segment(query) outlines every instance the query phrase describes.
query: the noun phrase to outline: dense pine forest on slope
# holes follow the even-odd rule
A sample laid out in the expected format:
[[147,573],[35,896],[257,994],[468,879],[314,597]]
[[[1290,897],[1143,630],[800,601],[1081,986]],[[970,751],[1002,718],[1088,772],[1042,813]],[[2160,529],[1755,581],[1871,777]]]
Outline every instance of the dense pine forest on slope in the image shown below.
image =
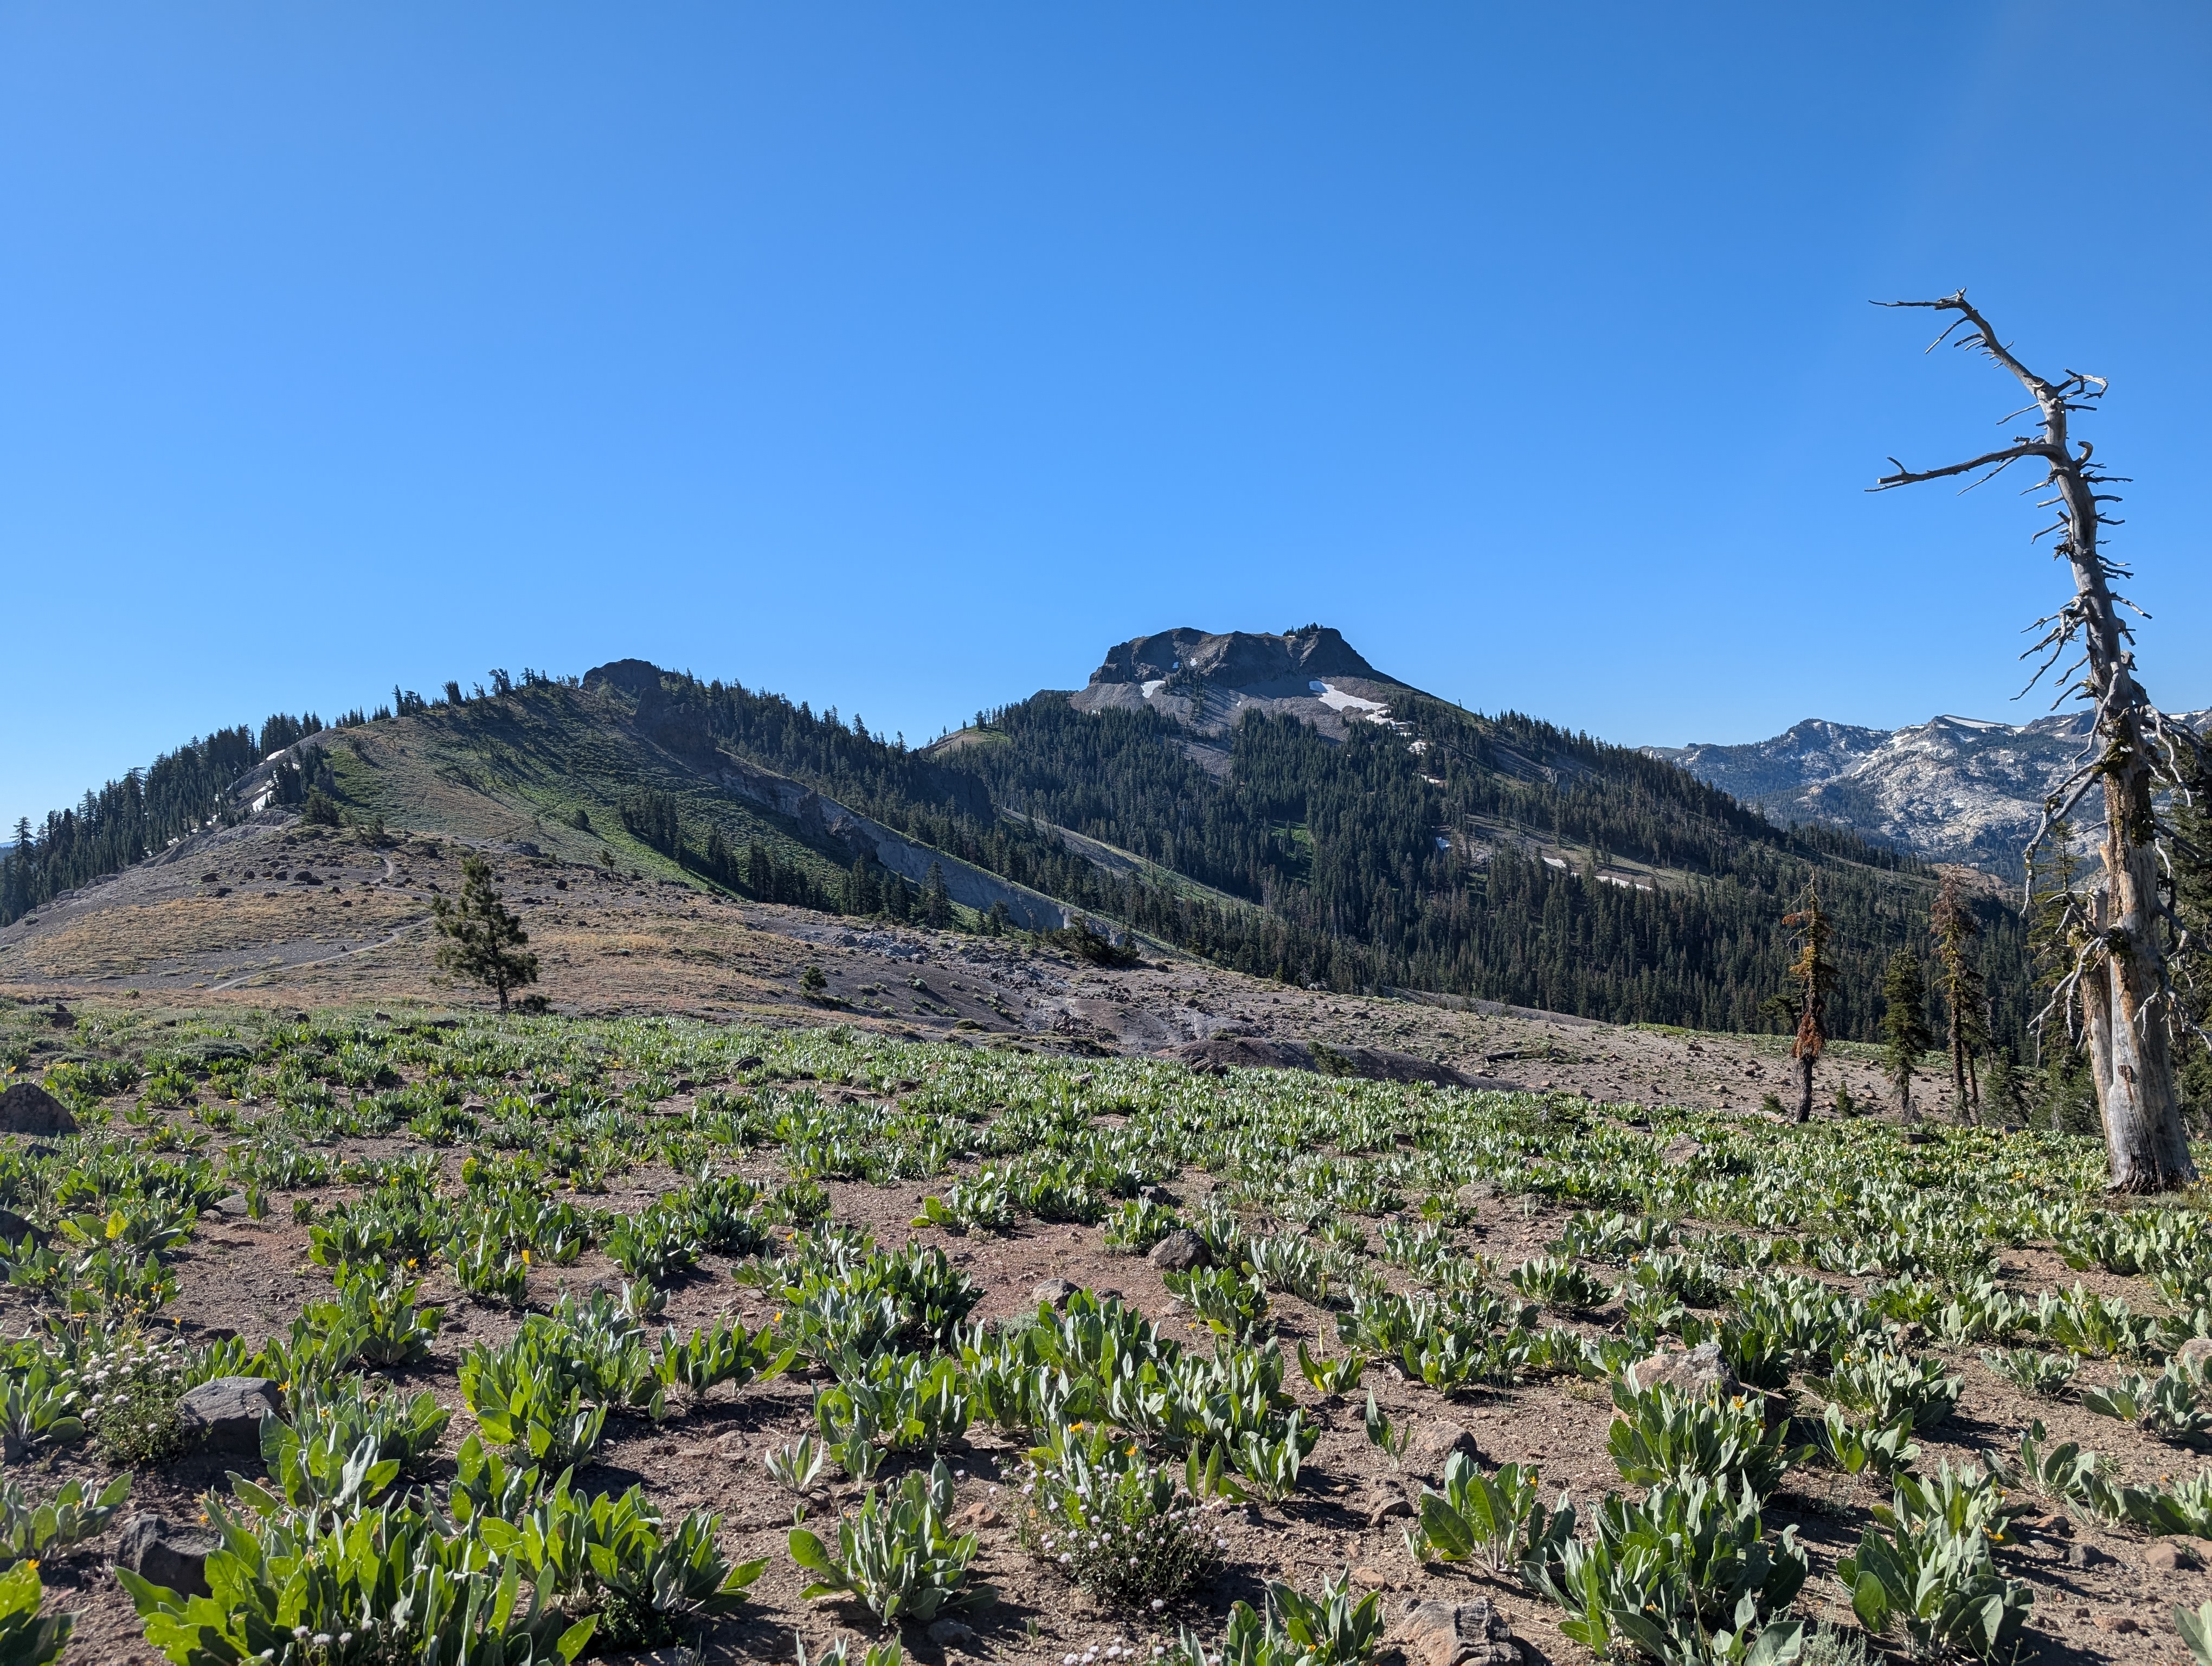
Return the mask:
[[[1354,723],[1340,743],[1288,716],[1249,713],[1218,748],[1151,708],[1081,713],[1051,692],[993,713],[955,745],[918,751],[779,696],[622,661],[576,683],[536,678],[434,702],[398,694],[399,716],[351,717],[368,738],[396,722],[480,751],[471,785],[495,793],[513,753],[501,739],[521,715],[531,719],[537,770],[560,770],[559,738],[615,713],[627,727],[638,772],[690,771],[688,791],[627,804],[624,824],[702,882],[815,907],[850,908],[884,895],[863,859],[861,882],[833,890],[819,876],[853,863],[851,849],[817,838],[811,879],[783,856],[749,852],[734,799],[713,783],[730,757],[771,769],[947,854],[1250,973],[1347,989],[1386,985],[1455,993],[1610,1018],[1738,1030],[1761,1028],[1760,1005],[1782,988],[1790,948],[1779,919],[1811,879],[1836,918],[1842,980],[1830,1017],[1838,1035],[1875,1036],[1881,966],[1899,945],[1924,951],[1933,876],[1914,861],[1831,829],[1780,829],[1671,765],[1516,714],[1479,718],[1411,691],[1391,701],[1392,724]],[[302,738],[295,719],[265,727],[260,751],[243,727],[185,747],[33,829],[0,862],[0,921],[153,852],[211,819],[242,813],[225,789],[263,755]],[[1984,964],[1999,1043],[2020,1042],[2028,1010],[2024,935],[2015,913],[1994,899],[1979,902]],[[1058,830],[1064,828],[1133,854],[1142,864],[1104,866]],[[608,774],[604,733],[595,730],[593,769]],[[343,729],[308,744],[342,756]],[[301,780],[352,780],[309,767]]]

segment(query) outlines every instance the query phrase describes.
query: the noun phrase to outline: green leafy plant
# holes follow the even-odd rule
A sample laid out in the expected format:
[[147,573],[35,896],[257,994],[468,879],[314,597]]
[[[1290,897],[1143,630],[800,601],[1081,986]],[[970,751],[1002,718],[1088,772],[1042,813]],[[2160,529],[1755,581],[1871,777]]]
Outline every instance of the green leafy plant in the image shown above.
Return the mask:
[[325,1439],[338,1450],[350,1452],[362,1439],[373,1440],[377,1460],[396,1462],[400,1474],[420,1477],[424,1473],[453,1416],[428,1389],[408,1396],[396,1390],[374,1389],[359,1377],[298,1388],[289,1396],[284,1424],[271,1422],[264,1428],[263,1444],[265,1455],[275,1432],[287,1425],[309,1444]]
[[1480,1558],[1494,1573],[1516,1566],[1547,1535],[1550,1520],[1540,1500],[1540,1474],[1534,1468],[1508,1463],[1486,1477],[1464,1453],[1454,1452],[1447,1461],[1440,1491],[1423,1487],[1416,1527],[1408,1537],[1418,1560],[1456,1562]]
[[436,1336],[444,1310],[417,1304],[420,1284],[408,1278],[404,1269],[388,1269],[379,1261],[364,1268],[342,1267],[337,1275],[335,1300],[307,1304],[302,1313],[313,1330],[323,1337],[343,1338],[342,1355],[385,1367],[413,1362],[427,1354]]
[[2001,1510],[1984,1479],[1977,1474],[1954,1474],[1947,1464],[1936,1484],[1902,1480],[1893,1505],[1876,1508],[1880,1527],[1865,1529],[1856,1552],[1838,1560],[1836,1573],[1862,1623],[1875,1634],[1901,1633],[1917,1657],[1959,1652],[1987,1661],[2008,1654],[2026,1622],[2033,1599],[2024,1583],[2003,1576],[1990,1554],[1989,1529]]
[[814,1578],[800,1593],[802,1599],[848,1595],[857,1597],[886,1626],[907,1620],[926,1624],[943,1610],[988,1600],[990,1588],[967,1581],[979,1545],[976,1535],[953,1535],[945,1524],[955,1499],[952,1478],[940,1458],[927,1473],[910,1471],[888,1498],[871,1487],[858,1515],[840,1521],[836,1554],[811,1529],[793,1527],[787,1540],[791,1559]]
[[2079,1361],[2072,1356],[2045,1353],[2030,1348],[2000,1352],[1983,1350],[1980,1358],[1990,1369],[2023,1392],[2054,1398],[2063,1395],[2076,1374]]
[[770,1479],[787,1490],[803,1498],[812,1493],[820,1480],[824,1468],[824,1448],[810,1435],[802,1434],[796,1441],[775,1448],[763,1455],[763,1466]]
[[2208,1601],[2193,1612],[2176,1603],[2172,1611],[2176,1627],[2197,1666],[2212,1666],[2212,1601]]
[[131,1477],[125,1473],[95,1493],[87,1483],[74,1479],[64,1484],[50,1501],[30,1504],[13,1479],[0,1485],[0,1561],[40,1560],[103,1533],[129,1493]]
[[1948,1419],[1963,1389],[1963,1379],[1946,1373],[1938,1360],[1916,1359],[1885,1348],[1854,1349],[1833,1356],[1826,1375],[1808,1375],[1808,1387],[1882,1426],[1904,1418],[1916,1429],[1929,1429]]
[[2121,1372],[2111,1388],[2084,1388],[2080,1395],[2081,1405],[2093,1412],[2137,1425],[2164,1441],[2189,1441],[2212,1432],[2212,1404],[2203,1395],[2200,1384],[2186,1372],[2170,1366],[2155,1378],[2135,1372]]
[[1820,1420],[1813,1425],[1814,1450],[1846,1474],[1856,1475],[1869,1471],[1886,1476],[1916,1462],[1921,1450],[1911,1439],[1913,1425],[1908,1415],[1886,1425],[1850,1418],[1838,1405],[1826,1405]]
[[1513,1288],[1525,1297],[1550,1307],[1579,1311],[1602,1305],[1610,1297],[1612,1288],[1573,1262],[1556,1256],[1540,1256],[1524,1262],[1508,1275]]
[[60,1656],[71,1634],[75,1617],[65,1610],[42,1612],[43,1590],[37,1566],[25,1560],[0,1575],[0,1666],[45,1666]]
[[696,1266],[706,1247],[690,1220],[674,1210],[657,1207],[619,1222],[604,1243],[605,1252],[632,1279],[646,1279],[657,1286],[668,1284]]
[[781,1345],[774,1331],[767,1326],[750,1331],[741,1322],[720,1320],[696,1330],[679,1343],[672,1331],[665,1334],[656,1368],[661,1383],[669,1387],[684,1386],[696,1401],[715,1386],[726,1383],[739,1387],[779,1377],[796,1358],[796,1348]]
[[1318,1359],[1310,1353],[1304,1340],[1299,1341],[1297,1353],[1302,1374],[1316,1393],[1334,1398],[1359,1387],[1365,1361],[1359,1354],[1347,1354]]
[[1267,1296],[1261,1287],[1234,1271],[1223,1268],[1202,1268],[1186,1273],[1167,1273],[1163,1280],[1171,1294],[1191,1307],[1212,1331],[1242,1342],[1249,1342],[1266,1334],[1268,1328]]
[[1774,1541],[1765,1537],[1758,1497],[1745,1485],[1715,1484],[1701,1479],[1656,1486],[1638,1504],[1611,1493],[1597,1506],[1589,1541],[1574,1537],[1574,1511],[1559,1510],[1522,1566],[1522,1578],[1569,1612],[1561,1631],[1595,1653],[1609,1657],[1620,1643],[1664,1666],[1776,1666],[1794,1657],[1802,1644],[1802,1625],[1785,1616],[1808,1571],[1793,1528]]
[[1741,1479],[1759,1497],[1771,1493],[1789,1464],[1806,1455],[1786,1445],[1786,1423],[1767,1424],[1762,1403],[1682,1392],[1664,1383],[1640,1391],[1624,1380],[1613,1386],[1616,1416],[1608,1431],[1607,1447],[1624,1480],[1641,1486],[1701,1478],[1718,1481]]
[[1010,1176],[1004,1169],[986,1165],[974,1179],[955,1179],[940,1195],[925,1199],[922,1214],[913,1221],[915,1225],[930,1225],[960,1232],[1000,1233],[1012,1226],[1015,1213]]
[[1144,1255],[1162,1239],[1185,1225],[1175,1209],[1148,1199],[1125,1200],[1106,1217],[1103,1237],[1106,1248],[1126,1254]]
[[1370,1444],[1384,1453],[1394,1469],[1401,1468],[1404,1455],[1413,1435],[1412,1425],[1396,1426],[1379,1407],[1371,1389],[1368,1392],[1364,1422],[1364,1431]]
[[487,1304],[520,1310],[527,1300],[531,1253],[527,1249],[511,1250],[503,1237],[489,1231],[454,1237],[445,1251],[457,1284],[476,1301]]
[[303,1663],[300,1642],[320,1635],[350,1635],[359,1659],[467,1660],[473,1666],[520,1666],[574,1661],[593,1635],[596,1615],[569,1622],[555,1600],[552,1574],[543,1567],[526,1585],[519,1554],[490,1555],[476,1534],[447,1531],[434,1518],[408,1506],[391,1505],[334,1523],[311,1523],[281,1511],[258,1518],[233,1517],[211,1499],[207,1515],[222,1545],[206,1560],[210,1596],[185,1596],[123,1568],[115,1573],[137,1608],[149,1645],[179,1666],[260,1658]]

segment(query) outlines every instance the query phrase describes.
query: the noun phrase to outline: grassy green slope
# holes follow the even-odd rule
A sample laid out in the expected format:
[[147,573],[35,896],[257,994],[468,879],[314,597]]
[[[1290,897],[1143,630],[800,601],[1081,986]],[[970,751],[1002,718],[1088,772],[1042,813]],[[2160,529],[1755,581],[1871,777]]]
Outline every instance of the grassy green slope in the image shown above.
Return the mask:
[[[697,885],[706,883],[624,830],[620,809],[642,787],[676,797],[688,829],[715,829],[738,850],[757,841],[783,861],[805,866],[822,885],[835,885],[845,865],[792,817],[749,801],[641,733],[621,700],[562,685],[522,689],[511,695],[376,722],[324,735],[342,803],[361,818],[380,817],[390,825],[473,839],[531,842],[550,856],[596,865],[610,849],[622,866]],[[572,825],[578,811],[590,822],[587,830]]]

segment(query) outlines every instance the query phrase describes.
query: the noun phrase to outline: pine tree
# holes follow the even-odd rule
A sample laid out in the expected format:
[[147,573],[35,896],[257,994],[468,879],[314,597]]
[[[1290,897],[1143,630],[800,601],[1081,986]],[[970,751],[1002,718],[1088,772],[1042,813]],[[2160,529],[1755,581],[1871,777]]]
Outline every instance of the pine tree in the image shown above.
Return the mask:
[[439,966],[487,985],[497,995],[501,1013],[507,1012],[511,991],[537,982],[539,962],[526,948],[528,939],[518,918],[503,906],[489,864],[472,852],[463,860],[464,883],[458,904],[441,895],[432,899],[435,927],[442,940],[436,953]]
[[1984,1014],[1984,980],[1973,955],[1980,926],[1964,900],[1959,875],[1955,870],[1944,873],[1930,918],[1930,933],[1936,942],[1937,982],[1948,1010],[1947,1035],[1954,1083],[1955,1115],[1962,1121],[1974,1120],[1979,1110],[1979,1085],[1975,1073],[1974,1057],[1990,1044]]
[[923,922],[933,928],[942,929],[951,926],[953,919],[952,907],[941,864],[933,860],[926,876],[921,901]]
[[1796,910],[1784,916],[1784,923],[1797,932],[1797,953],[1787,976],[1797,985],[1796,1034],[1790,1054],[1797,1062],[1799,1096],[1795,1121],[1808,1122],[1812,1113],[1815,1066],[1828,1040],[1825,1025],[1826,998],[1836,980],[1836,969],[1826,951],[1833,927],[1820,905],[1817,887],[1809,882]]
[[1923,964],[1910,949],[1900,949],[1893,953],[1881,986],[1885,1006],[1881,1024],[1886,1040],[1885,1065],[1895,1090],[1900,1112],[1906,1121],[1917,1120],[1910,1096],[1915,1066],[1934,1043],[1925,1017],[1927,990]]

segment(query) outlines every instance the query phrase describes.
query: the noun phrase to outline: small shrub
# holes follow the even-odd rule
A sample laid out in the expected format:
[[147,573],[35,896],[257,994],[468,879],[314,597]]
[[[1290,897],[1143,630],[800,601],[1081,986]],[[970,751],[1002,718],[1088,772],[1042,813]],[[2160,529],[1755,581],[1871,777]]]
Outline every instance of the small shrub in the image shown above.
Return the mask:
[[1149,1464],[1134,1442],[1119,1442],[1096,1427],[1087,1431],[1054,1430],[1049,1444],[1032,1452],[1024,1471],[1016,1529],[1018,1543],[1103,1603],[1139,1614],[1159,1613],[1214,1577],[1220,1568],[1224,1541],[1206,1519],[1205,1507],[1178,1485],[1175,1469]]

